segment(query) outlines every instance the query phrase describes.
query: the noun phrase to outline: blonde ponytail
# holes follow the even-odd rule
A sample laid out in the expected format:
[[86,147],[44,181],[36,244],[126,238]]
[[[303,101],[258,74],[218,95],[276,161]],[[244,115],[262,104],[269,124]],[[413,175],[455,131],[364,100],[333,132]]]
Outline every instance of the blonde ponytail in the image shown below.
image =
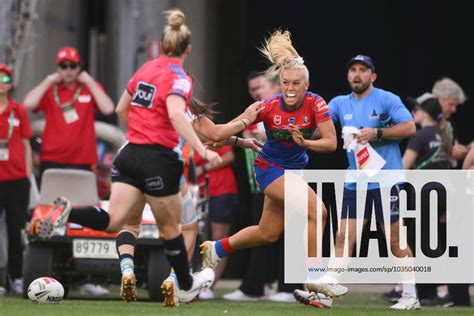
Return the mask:
[[281,78],[282,72],[287,69],[300,69],[304,72],[306,80],[309,81],[309,72],[304,63],[303,59],[292,45],[291,36],[289,31],[276,30],[270,37],[265,40],[265,45],[258,50],[273,64],[267,69],[266,73],[267,77],[273,77],[275,72],[279,73]]
[[164,29],[162,39],[162,49],[165,54],[171,57],[177,57],[183,54],[190,43],[191,37],[191,32],[185,23],[185,16],[183,12],[177,9],[167,11],[164,13],[167,20],[167,24]]

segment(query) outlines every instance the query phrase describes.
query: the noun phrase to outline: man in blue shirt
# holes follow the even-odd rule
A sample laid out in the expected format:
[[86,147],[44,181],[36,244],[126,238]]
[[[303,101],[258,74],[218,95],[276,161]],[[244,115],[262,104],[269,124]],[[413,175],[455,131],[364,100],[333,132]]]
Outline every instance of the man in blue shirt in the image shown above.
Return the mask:
[[[348,94],[335,97],[329,104],[330,113],[334,122],[340,124],[342,128],[346,126],[354,127],[362,131],[357,137],[358,142],[364,144],[369,142],[374,149],[386,162],[383,169],[403,169],[402,157],[399,146],[399,141],[412,136],[417,132],[412,116],[398,96],[390,92],[374,87],[374,83],[377,77],[374,64],[370,57],[363,55],[358,55],[349,60],[348,66],[347,80],[352,91]],[[420,305],[417,297],[414,279],[412,283],[404,283],[402,296],[398,302],[391,307],[394,309],[419,309]],[[401,252],[398,248],[399,217],[398,209],[391,208],[391,217],[390,240],[392,251],[397,257],[412,256],[410,248]],[[340,233],[336,239],[336,254],[344,252],[345,233]],[[344,203],[355,203],[355,191],[348,188],[344,193]],[[341,227],[355,227],[351,222],[357,220],[350,215],[346,220],[343,212]],[[349,169],[357,169],[355,155],[353,151],[348,152]],[[355,242],[355,237],[349,241],[349,249],[353,249]],[[372,194],[370,186],[367,195]],[[349,233],[349,237],[356,235]],[[298,299],[297,292],[294,296]],[[346,221],[350,221],[348,226]],[[304,298],[299,300],[304,302]]]
[[[377,77],[372,59],[367,56],[357,55],[348,63],[348,81],[352,91],[349,95],[336,96],[329,104],[330,111],[334,122],[338,122],[342,127],[347,126],[356,127],[362,131],[357,140],[361,143],[371,142],[372,147],[387,161],[383,169],[403,169],[403,164],[398,142],[415,134],[416,130],[412,116],[399,97],[390,92],[374,87],[373,84]],[[349,169],[357,169],[353,150],[348,153]]]

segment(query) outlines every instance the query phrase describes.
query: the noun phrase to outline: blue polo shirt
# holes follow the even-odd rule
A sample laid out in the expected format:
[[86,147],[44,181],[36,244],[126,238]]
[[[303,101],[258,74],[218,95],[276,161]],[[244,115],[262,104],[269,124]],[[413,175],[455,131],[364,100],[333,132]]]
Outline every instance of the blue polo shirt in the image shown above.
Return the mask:
[[[392,93],[378,88],[373,88],[370,94],[364,98],[360,99],[354,98],[353,94],[338,96],[331,100],[329,104],[330,113],[334,122],[338,122],[342,127],[347,126],[355,127],[359,129],[366,127],[377,128],[383,128],[388,126],[380,121],[380,116],[385,113],[390,117],[390,124],[397,124],[413,120],[412,116],[399,97]],[[383,169],[403,169],[402,159],[398,141],[390,140],[382,140],[381,142],[377,141],[370,142],[373,148],[387,161]],[[349,169],[356,169],[355,153],[352,151],[347,153],[349,164]]]

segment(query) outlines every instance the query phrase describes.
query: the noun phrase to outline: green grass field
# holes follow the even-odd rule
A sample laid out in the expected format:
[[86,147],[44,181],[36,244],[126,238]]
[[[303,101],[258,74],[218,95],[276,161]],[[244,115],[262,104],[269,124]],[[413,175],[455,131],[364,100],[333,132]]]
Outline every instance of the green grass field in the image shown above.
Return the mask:
[[[414,311],[393,311],[389,309],[390,305],[381,299],[381,294],[371,294],[351,293],[334,301],[334,307],[330,309],[318,309],[297,303],[275,303],[266,301],[250,302],[231,302],[220,299],[209,301],[200,301],[189,304],[183,304],[177,308],[164,308],[161,303],[153,303],[145,301],[126,303],[116,299],[89,300],[80,298],[73,293],[71,299],[64,300],[60,304],[48,305],[36,305],[27,300],[16,297],[8,296],[0,299],[0,316],[23,315],[40,315],[44,316],[53,315],[73,315],[92,316],[113,315],[117,316],[126,315],[190,315],[194,316],[229,315],[269,315],[273,316],[280,315],[290,316],[295,315],[313,315],[317,313],[327,315],[396,315],[400,314],[407,315],[474,315],[474,308],[424,308]],[[228,291],[218,290],[216,295],[220,296]],[[111,297],[119,297],[115,290]],[[146,298],[144,291],[141,296]]]

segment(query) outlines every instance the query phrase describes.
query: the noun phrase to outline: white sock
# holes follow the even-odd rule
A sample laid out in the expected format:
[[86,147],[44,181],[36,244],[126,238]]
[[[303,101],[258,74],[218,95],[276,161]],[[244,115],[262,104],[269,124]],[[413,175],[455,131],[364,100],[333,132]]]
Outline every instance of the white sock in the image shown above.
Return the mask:
[[417,295],[415,283],[409,282],[411,283],[403,283],[402,288],[403,286],[403,293],[411,297],[417,298]]

